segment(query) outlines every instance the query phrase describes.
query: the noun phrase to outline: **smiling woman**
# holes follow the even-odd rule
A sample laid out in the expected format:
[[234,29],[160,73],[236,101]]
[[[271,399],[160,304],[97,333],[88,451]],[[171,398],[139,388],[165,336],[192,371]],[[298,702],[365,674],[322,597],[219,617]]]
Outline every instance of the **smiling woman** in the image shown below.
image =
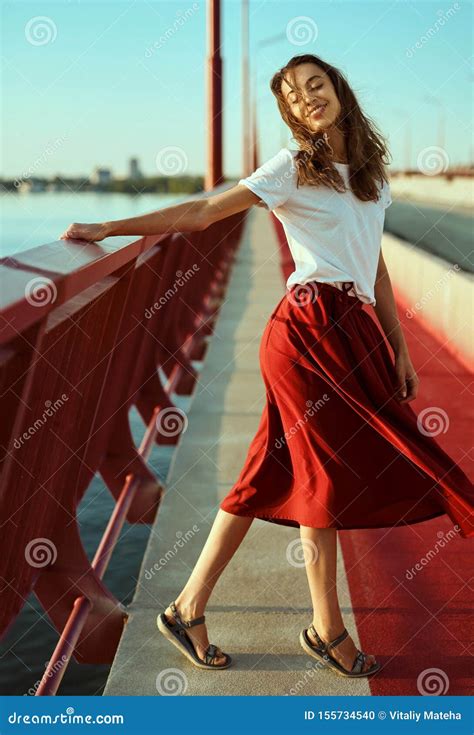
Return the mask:
[[[266,404],[240,474],[221,504],[214,526],[194,570],[181,593],[158,618],[158,629],[197,666],[227,668],[231,658],[213,645],[211,658],[203,613],[217,579],[239,545],[254,517],[278,525],[299,527],[314,612],[312,624],[301,631],[300,642],[305,652],[348,678],[373,675],[381,668],[373,656],[358,650],[344,625],[337,595],[337,530],[387,527],[414,524],[448,514],[464,537],[472,536],[474,496],[469,479],[428,433],[419,431],[416,413],[407,404],[417,396],[418,382],[399,321],[390,280],[381,249],[384,211],[392,202],[384,165],[387,154],[384,142],[362,112],[349,85],[339,71],[315,56],[294,57],[270,82],[282,116],[299,145],[297,152],[284,148],[238,184],[247,187],[281,221],[296,267],[287,281],[287,291],[270,316],[260,343],[260,364],[266,392]],[[384,334],[361,306],[372,303]],[[308,412],[323,395],[328,403],[316,412]],[[383,335],[393,347],[394,363]],[[282,435],[292,439],[281,444]]]

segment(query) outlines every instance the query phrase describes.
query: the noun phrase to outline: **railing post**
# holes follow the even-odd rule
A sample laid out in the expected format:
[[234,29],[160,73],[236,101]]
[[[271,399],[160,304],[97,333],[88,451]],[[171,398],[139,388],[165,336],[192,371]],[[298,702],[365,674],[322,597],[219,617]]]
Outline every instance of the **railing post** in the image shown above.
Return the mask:
[[208,54],[206,67],[207,79],[208,151],[207,169],[205,177],[205,190],[209,191],[223,182],[222,153],[222,61],[220,53],[221,40],[220,27],[220,0],[208,0]]

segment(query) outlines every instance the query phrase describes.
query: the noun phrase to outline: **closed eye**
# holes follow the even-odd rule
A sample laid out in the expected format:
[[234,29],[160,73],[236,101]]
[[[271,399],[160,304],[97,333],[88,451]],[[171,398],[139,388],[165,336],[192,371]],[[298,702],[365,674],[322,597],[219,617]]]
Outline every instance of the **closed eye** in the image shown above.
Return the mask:
[[[288,101],[292,104],[298,102],[298,101],[301,97],[301,95],[293,92],[293,96],[288,96]],[[309,87],[310,91],[317,91],[323,88],[323,84],[320,84],[318,85],[312,85]]]

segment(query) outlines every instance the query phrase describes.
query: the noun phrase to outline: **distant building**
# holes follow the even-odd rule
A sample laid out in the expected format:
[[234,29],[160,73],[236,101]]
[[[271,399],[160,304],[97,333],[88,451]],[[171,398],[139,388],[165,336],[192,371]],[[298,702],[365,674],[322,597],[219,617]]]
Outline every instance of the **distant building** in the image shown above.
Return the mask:
[[144,177],[139,167],[138,158],[130,158],[129,165],[129,177],[132,179],[140,179]]
[[22,180],[16,190],[21,193],[32,193],[41,192],[46,190],[46,186],[44,182],[36,179],[30,179]]
[[89,176],[89,181],[93,184],[102,185],[110,183],[112,180],[112,173],[110,169],[104,168],[96,167],[94,171],[90,177]]

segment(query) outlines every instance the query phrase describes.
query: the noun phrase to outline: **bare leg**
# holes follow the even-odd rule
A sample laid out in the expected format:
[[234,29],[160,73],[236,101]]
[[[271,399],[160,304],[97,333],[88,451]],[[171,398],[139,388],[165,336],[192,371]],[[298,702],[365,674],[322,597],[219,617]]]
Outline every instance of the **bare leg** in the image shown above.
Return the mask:
[[[339,604],[337,590],[337,530],[333,528],[315,528],[300,526],[300,532],[305,558],[305,564],[313,607],[313,624],[322,640],[327,642],[338,637],[345,628]],[[344,668],[350,671],[357,652],[353,639],[349,636],[330,652]],[[364,671],[371,667],[375,661],[374,656],[368,655],[364,667]],[[316,643],[314,637],[308,632],[310,639]]]
[[[254,518],[237,516],[219,509],[210,532],[196,564],[185,586],[178,596],[175,601],[177,609],[183,619],[190,619],[203,615],[209,598],[221,574],[235,553],[246,534]],[[187,632],[195,646],[199,657],[202,658],[209,642],[205,623],[190,628]],[[224,659],[219,648],[215,661],[216,664],[222,663]],[[173,619],[171,610],[168,606],[165,612],[166,618]]]

